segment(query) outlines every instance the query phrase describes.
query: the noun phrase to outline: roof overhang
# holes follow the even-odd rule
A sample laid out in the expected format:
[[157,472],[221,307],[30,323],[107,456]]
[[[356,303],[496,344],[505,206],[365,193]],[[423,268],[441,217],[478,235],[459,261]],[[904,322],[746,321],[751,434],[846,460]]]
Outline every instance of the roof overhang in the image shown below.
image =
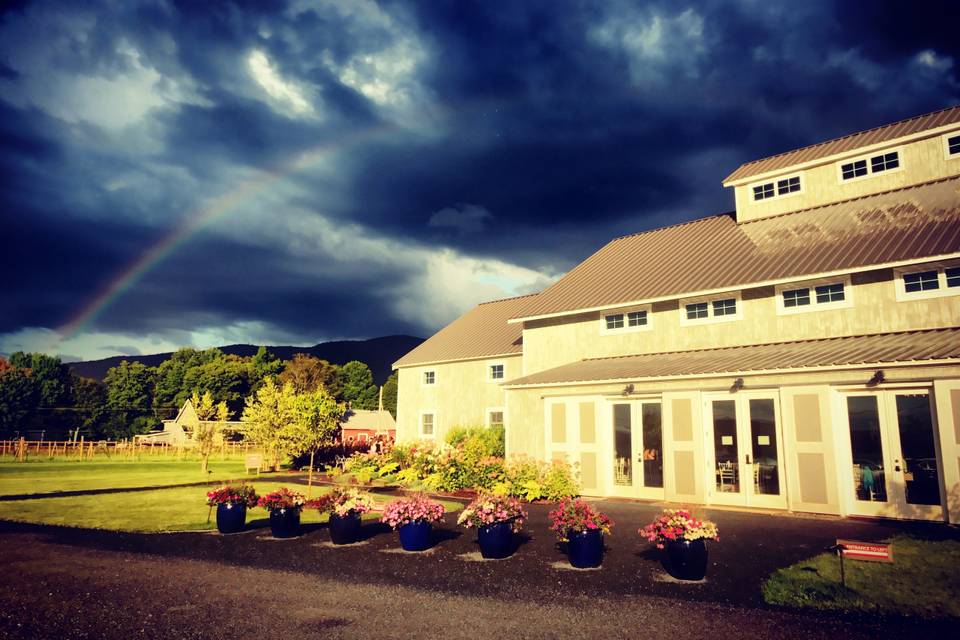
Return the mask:
[[960,258],[960,251],[954,253],[873,264],[830,271],[813,273],[728,286],[719,288],[700,290],[591,307],[553,312],[549,313],[508,319],[509,324],[563,317],[588,313],[592,313],[686,298],[706,296],[757,288],[847,275],[888,268],[893,268]]

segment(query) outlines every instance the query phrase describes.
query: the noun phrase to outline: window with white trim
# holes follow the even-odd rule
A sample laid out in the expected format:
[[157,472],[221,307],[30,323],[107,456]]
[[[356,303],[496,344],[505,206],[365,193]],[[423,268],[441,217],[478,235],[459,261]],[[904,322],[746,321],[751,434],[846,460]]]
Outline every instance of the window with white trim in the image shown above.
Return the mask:
[[433,413],[421,413],[420,428],[421,435],[425,437],[434,437],[434,432],[435,422]]
[[435,371],[424,371],[423,374],[423,385],[434,385],[436,381],[436,376]]
[[488,427],[504,427],[504,413],[502,409],[496,409],[494,410],[489,410],[487,417],[488,417],[487,422]]
[[905,300],[946,296],[960,295],[960,264],[951,266],[929,266],[919,269],[902,269],[898,271],[896,280],[898,300]]
[[801,191],[801,177],[797,175],[769,182],[755,185],[752,186],[753,200],[758,201],[790,195]]
[[647,330],[651,328],[651,312],[650,305],[645,305],[644,308],[636,308],[627,311],[607,314],[603,315],[601,319],[601,334],[608,335]]
[[894,150],[875,155],[838,163],[840,176],[842,182],[866,177],[875,174],[900,168],[899,150]]
[[733,295],[728,293],[721,296],[714,296],[710,298],[681,301],[680,314],[681,325],[686,325],[737,320],[742,318],[741,307],[741,301],[739,293]]
[[502,380],[504,377],[504,365],[501,363],[490,365],[489,370],[489,378],[492,380]]
[[777,314],[788,314],[819,311],[834,308],[843,308],[853,306],[850,297],[850,281],[848,275],[837,278],[814,281],[800,284],[794,283],[777,286]]
[[949,136],[945,139],[946,149],[948,157],[960,156],[960,134]]

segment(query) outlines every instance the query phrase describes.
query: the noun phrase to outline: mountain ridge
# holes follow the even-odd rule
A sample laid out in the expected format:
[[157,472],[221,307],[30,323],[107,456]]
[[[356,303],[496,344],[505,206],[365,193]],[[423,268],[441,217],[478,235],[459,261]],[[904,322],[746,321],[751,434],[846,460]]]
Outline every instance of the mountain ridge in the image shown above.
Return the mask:
[[[423,342],[422,338],[406,335],[390,335],[361,340],[344,340],[319,343],[312,346],[266,345],[267,350],[282,360],[289,360],[295,353],[303,353],[323,359],[333,364],[341,365],[352,360],[356,360],[366,363],[372,371],[376,384],[382,385],[390,375],[392,363]],[[66,363],[77,375],[102,380],[109,369],[122,361],[139,362],[147,366],[156,367],[169,358],[173,352],[152,354],[114,356],[96,360]],[[244,357],[254,356],[260,346],[241,343],[216,347],[224,353]]]

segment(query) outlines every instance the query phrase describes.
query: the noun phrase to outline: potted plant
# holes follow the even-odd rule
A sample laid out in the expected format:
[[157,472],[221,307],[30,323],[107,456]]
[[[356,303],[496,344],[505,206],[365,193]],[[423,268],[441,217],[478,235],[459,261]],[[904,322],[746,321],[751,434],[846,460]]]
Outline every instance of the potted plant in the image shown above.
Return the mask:
[[594,509],[583,499],[564,498],[557,507],[548,514],[551,530],[555,531],[560,541],[567,543],[569,561],[572,566],[579,568],[599,567],[602,562],[604,549],[603,534],[609,535],[614,523],[608,516]]
[[258,498],[255,489],[248,485],[224,485],[207,493],[207,506],[217,506],[216,520],[218,531],[223,534],[235,533],[243,530],[245,526],[247,508],[256,507]]
[[706,575],[708,555],[705,540],[719,540],[718,529],[714,522],[695,518],[687,509],[667,509],[652,523],[637,531],[641,536],[656,544],[657,548],[663,550],[661,562],[670,575],[680,580],[702,580]]
[[354,543],[358,540],[361,529],[361,515],[373,509],[374,503],[370,497],[354,489],[335,488],[330,492],[316,499],[307,502],[305,506],[318,509],[321,513],[329,513],[328,526],[332,543],[337,545]]
[[458,523],[466,528],[477,527],[478,539],[482,557],[487,558],[505,558],[512,554],[514,547],[514,534],[520,532],[527,515],[518,499],[512,497],[489,494],[481,494],[465,507],[458,518]]
[[383,510],[381,521],[387,524],[393,529],[398,530],[402,549],[408,551],[422,551],[429,548],[431,540],[432,524],[442,520],[445,510],[441,504],[428,498],[424,495],[417,495],[409,498],[401,498],[388,503]]
[[289,489],[284,486],[276,491],[261,496],[258,501],[258,505],[268,510],[270,514],[269,519],[273,538],[288,538],[298,536],[300,527],[300,512],[305,502],[303,494]]

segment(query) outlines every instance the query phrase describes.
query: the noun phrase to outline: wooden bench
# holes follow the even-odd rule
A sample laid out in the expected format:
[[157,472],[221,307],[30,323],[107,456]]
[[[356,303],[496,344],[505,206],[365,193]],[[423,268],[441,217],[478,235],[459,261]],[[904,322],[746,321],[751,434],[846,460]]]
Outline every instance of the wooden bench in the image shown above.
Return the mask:
[[263,464],[263,454],[250,454],[245,456],[245,475],[251,470],[256,470],[258,476]]

